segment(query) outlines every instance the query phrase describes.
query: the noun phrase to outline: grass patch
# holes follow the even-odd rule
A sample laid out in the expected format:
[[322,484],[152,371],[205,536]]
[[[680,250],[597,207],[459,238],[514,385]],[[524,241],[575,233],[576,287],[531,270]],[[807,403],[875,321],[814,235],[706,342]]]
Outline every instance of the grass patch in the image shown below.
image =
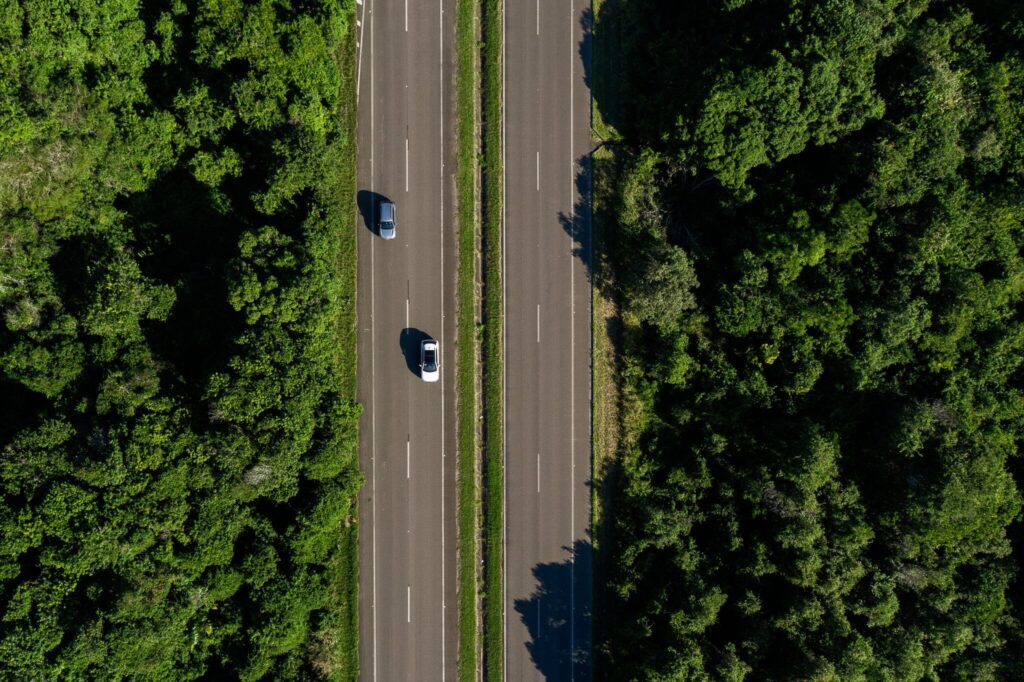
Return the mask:
[[[613,225],[609,223],[612,207],[608,205],[613,197],[617,161],[613,151],[603,146],[592,155],[593,183],[592,242],[594,269],[594,285],[592,289],[592,306],[594,410],[592,414],[593,462],[594,480],[592,514],[595,529],[599,529],[603,509],[606,503],[601,487],[606,471],[617,451],[619,440],[619,392],[616,380],[619,371],[618,353],[620,325],[617,306],[612,295],[613,278],[608,261],[608,236]],[[596,533],[594,541],[595,550],[600,548],[602,537]]]
[[[356,217],[356,170],[357,166],[356,121],[356,73],[358,54],[356,44],[356,17],[353,9],[347,23],[347,36],[342,41],[337,57],[342,89],[338,114],[344,138],[344,150],[337,207],[339,253],[337,271],[342,299],[337,327],[337,371],[343,395],[355,400],[357,385],[356,369],[357,337],[356,304],[357,267]],[[332,598],[319,632],[317,666],[332,681],[357,681],[359,671],[358,650],[358,581],[359,575],[358,552],[358,524],[346,519],[345,526],[340,529],[339,545],[329,565],[328,576]]]
[[596,663],[600,667],[605,640],[604,631],[608,618],[605,586],[607,582],[608,551],[611,546],[612,493],[615,488],[618,469],[618,451],[621,441],[620,389],[617,380],[621,373],[620,354],[622,326],[613,294],[613,275],[608,260],[613,223],[613,205],[618,161],[610,147],[600,147],[592,156],[593,181],[592,244],[594,283],[592,289],[593,383],[592,442],[592,467],[594,484],[592,488],[592,516],[594,561],[593,566],[593,638]]
[[459,542],[458,577],[458,602],[459,636],[458,677],[461,682],[476,682],[479,664],[479,620],[478,601],[480,585],[479,560],[479,499],[477,459],[477,346],[476,342],[477,180],[477,78],[478,74],[477,17],[478,0],[459,0],[457,6],[456,30],[457,48],[458,181],[457,185],[458,199],[457,370],[457,527]]
[[594,95],[592,99],[593,137],[599,146],[592,156],[592,250],[594,281],[592,289],[593,378],[592,449],[593,457],[592,517],[594,558],[593,571],[593,641],[596,666],[601,666],[607,647],[607,585],[608,551],[611,546],[612,494],[617,484],[619,447],[622,441],[621,420],[622,397],[618,380],[621,376],[622,323],[614,295],[614,275],[608,258],[615,225],[616,188],[619,165],[615,147],[622,137],[609,120],[620,121],[622,108],[621,89],[624,79],[618,30],[622,22],[608,19],[618,8],[619,0],[594,0],[595,21],[593,51]]
[[502,0],[481,0],[482,58],[482,198],[483,362],[484,457],[483,472],[484,628],[484,679],[501,680],[503,653],[503,547],[503,399],[502,242],[503,171],[502,144],[502,62]]

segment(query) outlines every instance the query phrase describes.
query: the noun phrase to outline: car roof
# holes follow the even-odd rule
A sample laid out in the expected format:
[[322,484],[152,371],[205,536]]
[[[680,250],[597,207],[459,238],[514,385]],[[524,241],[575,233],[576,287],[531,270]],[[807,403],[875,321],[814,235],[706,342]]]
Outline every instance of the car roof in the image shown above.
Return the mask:
[[394,203],[385,201],[380,204],[380,220],[383,222],[394,222],[395,207]]

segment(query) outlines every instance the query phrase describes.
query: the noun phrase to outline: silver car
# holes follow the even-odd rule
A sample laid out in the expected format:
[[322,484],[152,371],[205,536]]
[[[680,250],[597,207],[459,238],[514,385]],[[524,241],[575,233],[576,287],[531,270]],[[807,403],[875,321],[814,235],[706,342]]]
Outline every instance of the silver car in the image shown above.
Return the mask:
[[396,209],[395,204],[389,201],[382,201],[379,206],[378,232],[380,237],[385,240],[390,240],[395,238],[396,234]]
[[421,361],[420,365],[421,377],[425,382],[438,382],[440,375],[439,346],[439,342],[433,339],[424,339],[421,343]]

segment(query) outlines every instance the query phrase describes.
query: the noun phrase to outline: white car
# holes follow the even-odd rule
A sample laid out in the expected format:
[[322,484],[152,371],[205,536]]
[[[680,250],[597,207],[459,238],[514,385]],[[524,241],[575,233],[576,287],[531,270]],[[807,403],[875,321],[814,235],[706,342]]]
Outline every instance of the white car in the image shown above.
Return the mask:
[[439,381],[440,375],[439,347],[439,342],[433,339],[428,338],[421,341],[421,357],[420,368],[421,378],[426,382],[435,382]]

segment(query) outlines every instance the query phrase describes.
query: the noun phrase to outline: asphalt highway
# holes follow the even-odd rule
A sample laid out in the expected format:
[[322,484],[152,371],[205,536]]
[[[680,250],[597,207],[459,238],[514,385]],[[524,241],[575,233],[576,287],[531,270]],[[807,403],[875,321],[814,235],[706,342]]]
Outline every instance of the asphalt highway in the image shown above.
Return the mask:
[[590,133],[590,95],[585,76],[590,61],[584,21],[591,9],[589,0],[505,0],[504,131],[505,206],[504,227],[505,362],[505,676],[507,680],[587,680],[591,678],[591,547],[590,543],[591,413],[591,328],[589,171]]
[[[363,680],[455,680],[456,653],[455,450],[454,349],[447,344],[454,338],[455,247],[454,174],[454,0],[363,0],[357,9],[359,45],[358,167],[360,226],[358,238],[359,400],[365,408],[361,424],[360,455],[366,482],[360,497],[360,671]],[[419,341],[428,336],[441,341],[441,382],[426,384],[418,375]],[[377,206],[386,198],[397,206],[397,237],[383,241],[375,232]]]

